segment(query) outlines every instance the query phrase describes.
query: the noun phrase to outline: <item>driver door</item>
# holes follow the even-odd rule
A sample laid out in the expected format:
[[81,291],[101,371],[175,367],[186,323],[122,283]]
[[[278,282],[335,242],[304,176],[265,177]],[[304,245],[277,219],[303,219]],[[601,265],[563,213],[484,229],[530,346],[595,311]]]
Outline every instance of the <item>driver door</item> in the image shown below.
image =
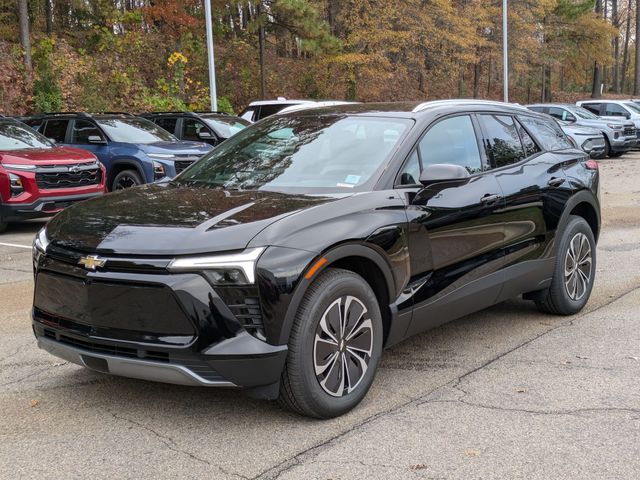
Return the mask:
[[[407,211],[409,224],[408,237],[410,256],[411,280],[405,294],[413,300],[413,315],[408,336],[493,304],[499,295],[503,281],[501,269],[503,264],[504,225],[502,215],[504,200],[501,189],[494,175],[487,171],[485,156],[479,142],[478,127],[472,115],[465,114],[445,118],[430,126],[401,172],[400,181],[409,205]],[[434,182],[424,187],[416,185],[423,169],[428,165],[445,163],[463,166],[471,175],[463,180]]]

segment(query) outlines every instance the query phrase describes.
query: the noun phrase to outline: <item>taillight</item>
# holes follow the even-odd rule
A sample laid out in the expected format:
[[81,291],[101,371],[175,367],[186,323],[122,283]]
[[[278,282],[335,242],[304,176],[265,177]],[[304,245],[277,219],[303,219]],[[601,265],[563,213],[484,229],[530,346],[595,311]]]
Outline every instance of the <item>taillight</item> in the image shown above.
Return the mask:
[[591,159],[584,162],[585,167],[590,170],[598,170],[599,166],[598,162],[595,160]]

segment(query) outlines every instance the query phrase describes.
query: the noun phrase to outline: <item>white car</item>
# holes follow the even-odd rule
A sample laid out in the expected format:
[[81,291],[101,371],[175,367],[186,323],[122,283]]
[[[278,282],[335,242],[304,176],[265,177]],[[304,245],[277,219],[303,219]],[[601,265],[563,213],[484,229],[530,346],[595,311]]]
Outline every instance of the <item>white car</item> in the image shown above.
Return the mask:
[[250,122],[255,122],[279,112],[283,109],[292,106],[317,103],[310,100],[289,100],[283,97],[279,97],[275,100],[264,100],[251,102],[239,115],[242,118]]
[[278,112],[278,114],[283,114],[305,110],[324,107],[348,104],[355,104],[359,102],[339,101],[318,101],[316,102],[293,105],[286,107]]
[[603,118],[622,119],[627,119],[634,123],[637,132],[640,132],[640,105],[631,100],[619,100],[597,99],[585,100],[576,102],[576,105],[580,106]]

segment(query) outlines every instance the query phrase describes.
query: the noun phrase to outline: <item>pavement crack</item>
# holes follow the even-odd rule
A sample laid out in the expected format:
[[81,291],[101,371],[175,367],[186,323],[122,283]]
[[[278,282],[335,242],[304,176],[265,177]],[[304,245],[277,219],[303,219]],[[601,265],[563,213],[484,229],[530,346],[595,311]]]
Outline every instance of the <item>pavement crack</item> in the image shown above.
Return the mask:
[[196,455],[180,447],[170,436],[163,434],[152,428],[142,423],[127,417],[120,415],[116,413],[110,412],[113,418],[126,422],[133,426],[144,430],[152,434],[169,449],[179,454],[187,456],[193,460],[211,467],[216,468],[226,475],[248,480],[248,478],[240,474],[228,471],[221,466],[213,464],[207,460]]
[[0,358],[0,363],[1,363],[12,357],[16,355],[24,348],[33,344],[32,343],[31,341],[29,342],[24,344],[17,347],[13,352],[2,358]]
[[606,302],[590,310],[571,317],[567,320],[548,329],[495,356],[456,378],[437,386],[418,396],[391,408],[373,415],[362,420],[349,429],[333,436],[321,442],[311,446],[297,453],[291,457],[260,473],[252,479],[257,480],[275,480],[279,478],[285,473],[300,465],[308,458],[312,458],[344,437],[353,433],[383,417],[397,412],[407,407],[418,406],[425,403],[434,402],[434,400],[427,400],[430,395],[437,391],[447,387],[456,389],[463,393],[462,397],[456,401],[461,401],[468,393],[459,386],[464,379],[507,356],[511,353],[532,343],[544,336],[560,328],[573,325],[576,321],[602,309],[640,289],[639,284],[611,298]]

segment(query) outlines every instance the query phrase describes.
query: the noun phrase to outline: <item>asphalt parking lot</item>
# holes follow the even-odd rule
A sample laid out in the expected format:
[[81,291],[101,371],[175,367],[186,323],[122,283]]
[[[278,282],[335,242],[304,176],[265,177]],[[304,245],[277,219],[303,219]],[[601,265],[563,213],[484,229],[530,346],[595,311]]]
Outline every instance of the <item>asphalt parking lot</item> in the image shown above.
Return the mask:
[[601,162],[603,213],[603,228],[598,248],[596,288],[585,311],[571,318],[539,314],[530,302],[512,300],[411,339],[385,352],[374,386],[362,404],[344,417],[327,421],[308,420],[282,410],[274,403],[252,400],[236,391],[173,386],[101,375],[64,362],[36,348],[29,320],[32,289],[30,243],[42,221],[15,226],[0,237],[0,478],[262,478],[266,479],[459,478],[550,478],[637,479],[640,475],[640,194],[640,152]]

